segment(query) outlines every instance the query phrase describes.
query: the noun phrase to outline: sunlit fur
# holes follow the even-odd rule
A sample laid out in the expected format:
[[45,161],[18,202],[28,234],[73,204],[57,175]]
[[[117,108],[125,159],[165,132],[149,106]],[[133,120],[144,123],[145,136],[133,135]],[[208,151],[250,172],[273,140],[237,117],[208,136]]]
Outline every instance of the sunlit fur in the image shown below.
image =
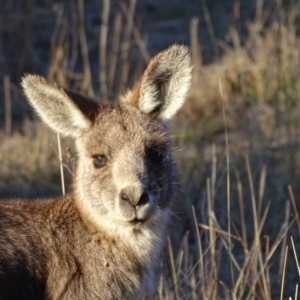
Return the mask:
[[[137,84],[113,105],[103,101],[99,103],[58,87],[39,76],[28,75],[23,78],[22,85],[30,103],[44,122],[55,131],[65,135],[70,135],[75,139],[78,155],[74,183],[70,193],[58,199],[30,201],[11,200],[0,203],[0,299],[139,299],[146,295],[151,295],[155,289],[159,274],[160,264],[169,228],[169,220],[176,194],[176,170],[171,158],[169,129],[166,120],[173,116],[184,102],[190,84],[191,74],[190,58],[186,47],[174,45],[154,58]],[[105,164],[99,168],[94,163],[94,159],[100,156],[105,158]]]

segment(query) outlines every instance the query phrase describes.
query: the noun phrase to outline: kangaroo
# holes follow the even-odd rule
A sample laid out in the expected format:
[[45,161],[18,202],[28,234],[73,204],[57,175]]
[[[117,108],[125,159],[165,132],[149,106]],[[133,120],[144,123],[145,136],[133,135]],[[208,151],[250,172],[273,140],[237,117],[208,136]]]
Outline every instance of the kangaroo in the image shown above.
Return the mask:
[[184,103],[191,81],[191,64],[187,46],[173,45],[153,58],[139,81],[113,104],[105,101],[98,103],[91,99],[59,87],[36,75],[26,75],[22,81],[22,86],[30,104],[45,123],[56,132],[75,139],[78,156],[73,186],[70,193],[56,199],[41,199],[33,201],[14,199],[0,201],[0,299],[106,299],[140,299],[154,292],[159,273],[177,187],[176,170],[170,154],[170,135],[166,120],[170,119]]

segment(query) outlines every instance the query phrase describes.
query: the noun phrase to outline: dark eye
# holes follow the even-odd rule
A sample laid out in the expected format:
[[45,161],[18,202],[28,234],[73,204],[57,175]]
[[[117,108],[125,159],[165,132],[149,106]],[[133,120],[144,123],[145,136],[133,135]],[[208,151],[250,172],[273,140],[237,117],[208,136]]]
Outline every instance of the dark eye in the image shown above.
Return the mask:
[[163,161],[164,155],[163,150],[156,147],[151,147],[147,149],[147,155],[151,160],[152,161],[156,163],[161,163]]
[[94,155],[93,158],[93,163],[95,168],[101,168],[106,164],[107,160],[105,156],[103,155]]

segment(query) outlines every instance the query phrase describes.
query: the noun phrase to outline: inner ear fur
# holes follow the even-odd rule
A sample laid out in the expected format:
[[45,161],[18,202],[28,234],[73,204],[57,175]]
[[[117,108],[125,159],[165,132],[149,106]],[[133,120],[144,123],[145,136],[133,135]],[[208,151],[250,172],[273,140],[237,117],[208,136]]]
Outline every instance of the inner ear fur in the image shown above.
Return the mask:
[[78,93],[65,89],[64,90],[64,91],[68,96],[80,110],[93,124],[98,115],[101,108],[101,105],[91,98],[89,98]]
[[160,53],[152,59],[141,78],[136,84],[132,90],[126,93],[120,102],[136,106],[142,111],[147,114],[156,115],[162,118],[167,119],[171,118],[183,104],[188,93],[191,82],[191,73],[192,69],[191,65],[191,61],[188,48],[184,46],[174,45]]
[[84,130],[86,130],[90,128],[98,112],[99,105],[87,98],[78,94],[65,90],[54,84],[48,82],[45,78],[34,75],[25,75],[22,81],[22,86],[30,104],[45,123],[56,132],[66,135],[76,136]]

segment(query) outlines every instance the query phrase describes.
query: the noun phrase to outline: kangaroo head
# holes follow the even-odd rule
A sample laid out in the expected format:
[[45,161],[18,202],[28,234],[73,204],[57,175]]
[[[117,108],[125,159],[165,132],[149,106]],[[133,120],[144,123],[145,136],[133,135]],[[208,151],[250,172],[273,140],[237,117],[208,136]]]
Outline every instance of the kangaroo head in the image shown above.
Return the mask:
[[191,75],[191,66],[187,47],[174,45],[152,59],[143,75],[134,88],[119,98],[115,105],[103,102],[97,103],[80,95],[68,91],[49,83],[45,79],[38,76],[27,75],[23,78],[22,85],[30,103],[44,122],[58,133],[75,137],[78,153],[78,160],[74,188],[76,202],[81,212],[89,216],[92,221],[100,226],[106,225],[110,228],[123,227],[151,226],[163,217],[167,218],[176,190],[176,172],[171,158],[169,131],[165,121],[172,117],[183,104],[190,85]]

